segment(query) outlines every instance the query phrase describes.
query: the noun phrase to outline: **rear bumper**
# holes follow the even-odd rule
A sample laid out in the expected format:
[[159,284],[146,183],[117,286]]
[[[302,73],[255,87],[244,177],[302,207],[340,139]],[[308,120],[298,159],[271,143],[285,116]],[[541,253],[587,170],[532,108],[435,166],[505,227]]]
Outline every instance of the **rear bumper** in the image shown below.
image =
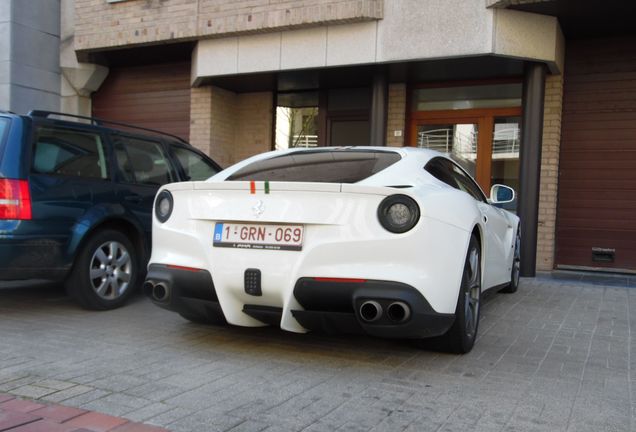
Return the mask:
[[[298,280],[294,289],[294,295],[305,310],[292,310],[292,314],[301,325],[307,329],[331,332],[362,333],[377,337],[390,338],[421,338],[432,337],[444,334],[452,325],[455,319],[454,314],[444,314],[436,312],[418,290],[406,284],[388,281],[371,280],[360,282],[321,281],[310,278],[303,278]],[[362,304],[370,301],[380,305],[382,312],[378,319],[369,322],[362,318],[360,311]],[[405,320],[391,320],[388,313],[389,306],[397,302],[407,305],[409,313]]]
[[[206,317],[211,320],[223,319],[223,315],[210,273],[204,269],[196,271],[173,268],[164,265],[150,264],[143,287],[144,294],[148,296],[156,305],[162,308],[179,313],[185,316]],[[162,283],[166,290],[166,296],[160,300],[153,296],[153,288]]]
[[[317,280],[313,278],[300,278],[293,289],[294,298],[304,309],[293,309],[289,311],[295,320],[305,329],[330,333],[357,333],[386,338],[423,338],[441,335],[451,327],[454,321],[454,315],[435,312],[419,291],[408,285],[395,282],[373,280],[346,282]],[[158,306],[188,316],[207,317],[210,321],[224,318],[212,277],[207,270],[192,271],[155,264],[150,264],[143,292]],[[282,307],[244,304],[241,312],[264,324],[277,326],[281,324],[283,311]],[[377,302],[384,311],[378,319],[370,323],[360,316],[360,306],[367,301]],[[400,321],[390,319],[386,311],[395,301],[407,305],[409,312],[407,318]],[[153,289],[160,284],[165,291],[166,296],[153,295]]]
[[28,236],[4,235],[0,234],[0,280],[12,280],[41,279],[55,281],[63,280],[70,270],[72,264],[63,258],[64,242],[56,239],[45,239]]

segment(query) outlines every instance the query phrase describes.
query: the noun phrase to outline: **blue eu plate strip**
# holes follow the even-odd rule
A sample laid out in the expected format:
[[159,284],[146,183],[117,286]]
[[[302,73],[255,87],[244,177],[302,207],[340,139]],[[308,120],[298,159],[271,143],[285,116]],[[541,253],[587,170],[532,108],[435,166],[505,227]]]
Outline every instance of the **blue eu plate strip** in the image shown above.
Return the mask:
[[220,242],[222,241],[223,227],[224,224],[222,223],[216,223],[215,227],[214,236],[214,242]]

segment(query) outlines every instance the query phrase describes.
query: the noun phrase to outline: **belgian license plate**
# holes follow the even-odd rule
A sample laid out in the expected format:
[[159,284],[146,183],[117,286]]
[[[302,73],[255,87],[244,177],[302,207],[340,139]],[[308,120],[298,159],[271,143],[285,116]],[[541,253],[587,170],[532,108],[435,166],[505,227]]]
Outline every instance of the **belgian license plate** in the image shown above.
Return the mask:
[[213,242],[213,246],[218,247],[224,247],[248,249],[281,250],[291,250],[298,251],[302,249],[302,243],[304,231],[304,225],[249,224],[231,223],[216,223],[214,233]]

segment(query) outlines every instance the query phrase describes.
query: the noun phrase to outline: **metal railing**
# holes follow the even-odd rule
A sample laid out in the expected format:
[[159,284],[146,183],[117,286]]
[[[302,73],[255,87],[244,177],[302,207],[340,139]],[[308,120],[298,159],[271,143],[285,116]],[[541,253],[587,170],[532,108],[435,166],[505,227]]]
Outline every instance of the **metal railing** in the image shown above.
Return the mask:
[[[469,134],[458,133],[451,128],[443,128],[427,131],[419,132],[417,142],[418,147],[432,149],[444,153],[450,153],[459,151],[464,154],[469,153],[476,153],[477,149],[477,133],[473,132]],[[515,153],[519,152],[519,128],[508,128],[495,131],[493,138],[493,154]]]
[[306,135],[292,135],[292,143],[293,147],[317,147],[318,143],[318,135]]

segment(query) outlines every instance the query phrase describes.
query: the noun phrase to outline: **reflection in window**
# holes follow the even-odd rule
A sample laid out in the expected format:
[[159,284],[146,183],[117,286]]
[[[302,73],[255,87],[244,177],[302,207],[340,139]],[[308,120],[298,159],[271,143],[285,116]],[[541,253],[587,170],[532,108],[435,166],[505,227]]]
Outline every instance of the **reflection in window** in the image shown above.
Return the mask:
[[163,152],[161,144],[157,142],[136,138],[122,136],[117,138],[115,146],[115,153],[118,166],[121,174],[126,182],[157,186],[169,183],[173,181],[173,177],[166,159]]
[[187,180],[199,181],[207,179],[218,172],[216,168],[194,151],[188,149],[180,146],[173,146],[172,150],[184,171]]
[[39,173],[107,179],[108,173],[104,149],[99,135],[67,129],[41,127],[37,129],[33,166],[34,170]]
[[473,176],[475,175],[478,135],[478,124],[437,124],[435,125],[418,125],[417,134],[417,147],[435,150],[450,156],[454,160]]
[[279,93],[277,97],[275,149],[281,149],[300,147],[316,147],[318,143],[318,92],[296,92],[294,93]]
[[[491,171],[491,184],[503,184],[513,188],[515,191],[519,191],[519,167],[520,117],[496,117],[494,122]],[[504,206],[508,210],[516,210],[516,201]]]
[[251,180],[262,181],[266,180],[274,181],[335,183],[355,183],[363,180],[385,169],[400,160],[399,154],[391,151],[347,150],[325,151],[318,150],[303,152],[293,152],[288,154],[254,162],[242,168],[227,178],[231,181],[240,181]]

